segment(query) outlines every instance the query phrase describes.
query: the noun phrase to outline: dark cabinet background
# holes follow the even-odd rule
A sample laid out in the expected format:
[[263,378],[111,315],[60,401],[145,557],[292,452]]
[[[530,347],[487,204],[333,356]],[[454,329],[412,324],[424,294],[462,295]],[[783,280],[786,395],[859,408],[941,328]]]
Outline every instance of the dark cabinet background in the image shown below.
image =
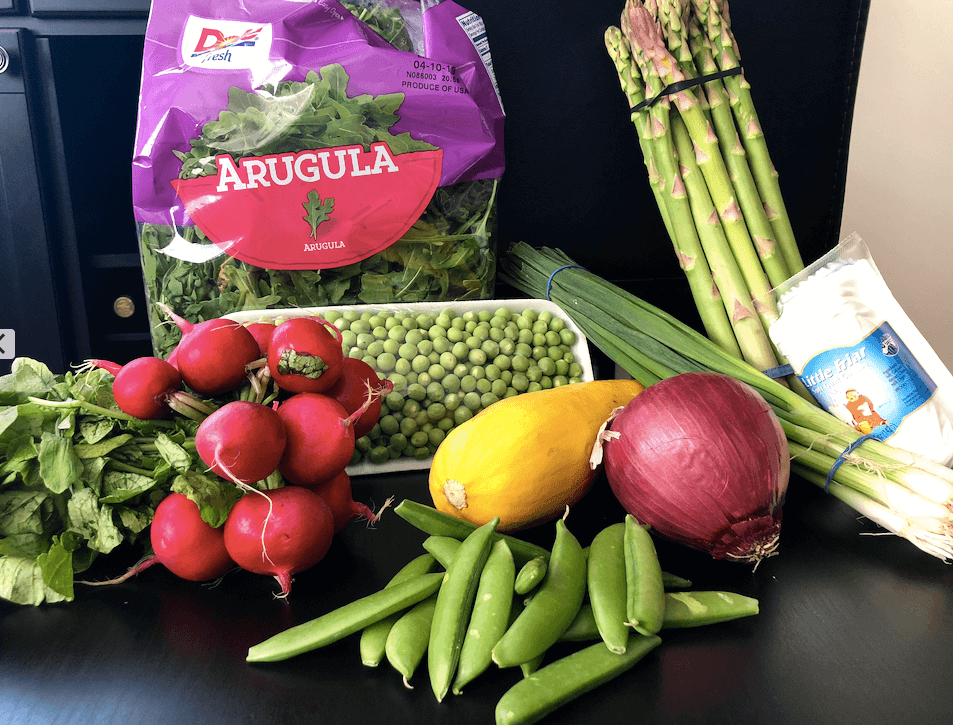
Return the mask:
[[[93,355],[124,360],[150,349],[131,203],[130,170],[144,33],[149,4],[105,0],[36,2],[12,7],[15,13],[0,16],[0,46],[11,53],[8,69],[0,75],[0,121],[5,129],[0,141],[0,328],[15,330],[17,355],[38,358],[58,372]],[[115,299],[131,298],[136,312],[123,318],[112,309]],[[9,369],[10,360],[0,360],[0,373]]]
[[148,13],[150,3],[146,0],[29,0],[29,7],[32,15],[40,17],[125,17],[143,17]]
[[[38,358],[58,372],[91,356],[123,361],[151,351],[131,204],[130,173],[143,38],[150,3],[141,0],[0,0],[0,45],[11,59],[0,79],[0,327],[16,330],[16,354]],[[505,109],[507,169],[500,192],[499,248],[515,241],[563,248],[581,264],[694,324],[697,319],[648,185],[635,134],[602,40],[604,28],[618,22],[623,0],[515,4],[492,0],[461,1],[484,18]],[[804,258],[812,259],[836,244],[843,199],[849,134],[868,0],[807,0],[798,4],[732,0],[732,24]],[[126,297],[135,311],[122,317],[113,308]],[[0,359],[0,373],[8,371],[10,360]]]

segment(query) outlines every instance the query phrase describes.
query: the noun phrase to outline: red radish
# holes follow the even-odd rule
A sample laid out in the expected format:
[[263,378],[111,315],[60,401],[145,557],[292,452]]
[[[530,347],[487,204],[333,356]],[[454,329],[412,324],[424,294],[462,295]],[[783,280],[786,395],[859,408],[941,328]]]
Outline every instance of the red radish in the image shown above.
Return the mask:
[[238,484],[251,484],[266,478],[276,470],[286,447],[286,433],[282,420],[274,409],[259,403],[248,401],[231,401],[211,414],[200,424],[195,436],[196,450],[203,461],[219,476]]
[[172,350],[167,357],[165,361],[177,369],[178,369],[177,360],[177,347],[172,349]]
[[335,384],[328,390],[327,395],[338,401],[351,414],[364,405],[370,390],[373,394],[373,400],[365,412],[354,424],[355,438],[360,438],[368,434],[379,420],[382,407],[382,397],[393,390],[393,383],[388,380],[381,380],[374,369],[364,361],[356,358],[344,357],[342,373]]
[[[360,418],[365,409],[360,409],[349,415],[342,405],[328,396],[316,393],[300,393],[289,398],[278,406],[277,412],[284,424],[287,436],[287,443],[278,470],[289,482],[300,485],[315,485],[332,477],[346,468],[352,458],[355,446],[354,421]],[[367,406],[372,396],[368,396]]]
[[323,393],[330,389],[341,375],[344,359],[341,333],[337,328],[318,317],[294,317],[278,325],[273,332],[268,349],[268,365],[271,376],[282,389],[292,393],[308,392],[313,393]]
[[106,370],[114,375],[113,394],[117,404],[122,411],[134,417],[146,420],[157,419],[167,414],[170,410],[169,399],[181,388],[182,380],[177,369],[161,358],[147,356],[134,359],[122,366],[105,360],[90,360],[86,365]]
[[256,322],[246,324],[245,326],[255,339],[259,347],[260,357],[263,358],[267,356],[268,346],[272,335],[277,326],[271,322]]
[[287,596],[291,591],[292,575],[312,567],[324,558],[332,542],[334,531],[334,519],[330,508],[318,494],[300,486],[286,486],[275,490],[249,492],[240,499],[230,511],[224,527],[225,546],[233,560],[243,569],[258,574],[269,574],[275,577],[281,586],[282,596]]
[[202,519],[197,504],[183,494],[172,493],[162,500],[156,509],[150,529],[150,540],[155,553],[154,559],[181,578],[193,581],[206,581],[221,576],[235,564],[225,548],[223,528],[214,528]]
[[378,520],[379,515],[374,513],[367,505],[354,501],[350,479],[345,470],[341,470],[338,474],[325,481],[315,485],[306,487],[319,495],[327,504],[332,512],[334,520],[334,530],[337,534],[356,518],[363,517],[374,523]]
[[217,318],[194,324],[182,318],[165,305],[159,304],[160,308],[164,310],[182,331],[182,337],[172,355],[183,380],[189,388],[201,395],[218,395],[234,389],[247,377],[246,366],[261,357],[257,342],[251,332],[238,322],[224,318]]
[[172,492],[160,502],[154,513],[150,531],[150,539],[154,554],[141,562],[119,578],[104,582],[83,582],[92,585],[100,585],[120,583],[158,563],[180,578],[191,581],[207,581],[222,576],[235,564],[225,546],[224,527],[214,528],[201,518],[199,507],[185,495]]

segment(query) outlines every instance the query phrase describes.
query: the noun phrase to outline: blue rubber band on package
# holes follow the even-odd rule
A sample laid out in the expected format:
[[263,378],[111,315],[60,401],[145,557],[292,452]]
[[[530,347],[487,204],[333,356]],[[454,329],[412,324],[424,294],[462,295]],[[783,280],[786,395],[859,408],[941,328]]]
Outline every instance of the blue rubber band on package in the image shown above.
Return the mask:
[[762,371],[767,376],[773,379],[779,379],[794,374],[794,370],[792,366],[788,364],[770,368]]
[[549,277],[546,286],[546,299],[552,302],[550,295],[551,287],[553,279],[557,273],[565,269],[571,268],[582,269],[586,269],[580,265],[572,264],[568,264],[559,267],[554,270]]
[[829,492],[829,487],[833,479],[836,472],[840,466],[845,461],[847,456],[855,449],[865,441],[877,437],[870,433],[861,436],[845,448],[845,449],[835,461],[827,475],[824,488],[825,492]]

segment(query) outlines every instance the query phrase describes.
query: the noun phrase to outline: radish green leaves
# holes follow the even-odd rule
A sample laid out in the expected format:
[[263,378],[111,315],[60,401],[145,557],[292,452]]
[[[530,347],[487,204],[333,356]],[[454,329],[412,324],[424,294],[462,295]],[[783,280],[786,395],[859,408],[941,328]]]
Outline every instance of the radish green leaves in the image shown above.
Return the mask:
[[204,465],[188,453],[194,424],[189,420],[138,421],[120,412],[111,395],[112,375],[98,369],[54,375],[45,364],[24,357],[14,361],[11,373],[0,378],[0,597],[16,603],[33,605],[72,600],[74,575],[86,570],[98,555],[111,552],[123,543],[139,543],[158,502],[174,489],[198,502],[204,518],[212,525],[221,525],[235,494],[213,476],[204,475]]

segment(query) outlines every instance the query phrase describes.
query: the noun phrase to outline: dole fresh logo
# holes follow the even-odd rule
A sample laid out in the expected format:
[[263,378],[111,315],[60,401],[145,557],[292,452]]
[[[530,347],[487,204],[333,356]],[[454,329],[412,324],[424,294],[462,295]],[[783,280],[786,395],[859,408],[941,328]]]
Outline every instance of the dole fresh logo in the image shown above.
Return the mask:
[[268,23],[254,23],[248,19],[236,20],[204,18],[190,15],[186,21],[179,49],[183,63],[203,71],[249,69],[268,63],[273,37],[272,25]]
[[247,29],[239,35],[225,35],[222,31],[212,28],[203,28],[191,57],[220,53],[232,47],[245,46],[254,46],[264,27]]

